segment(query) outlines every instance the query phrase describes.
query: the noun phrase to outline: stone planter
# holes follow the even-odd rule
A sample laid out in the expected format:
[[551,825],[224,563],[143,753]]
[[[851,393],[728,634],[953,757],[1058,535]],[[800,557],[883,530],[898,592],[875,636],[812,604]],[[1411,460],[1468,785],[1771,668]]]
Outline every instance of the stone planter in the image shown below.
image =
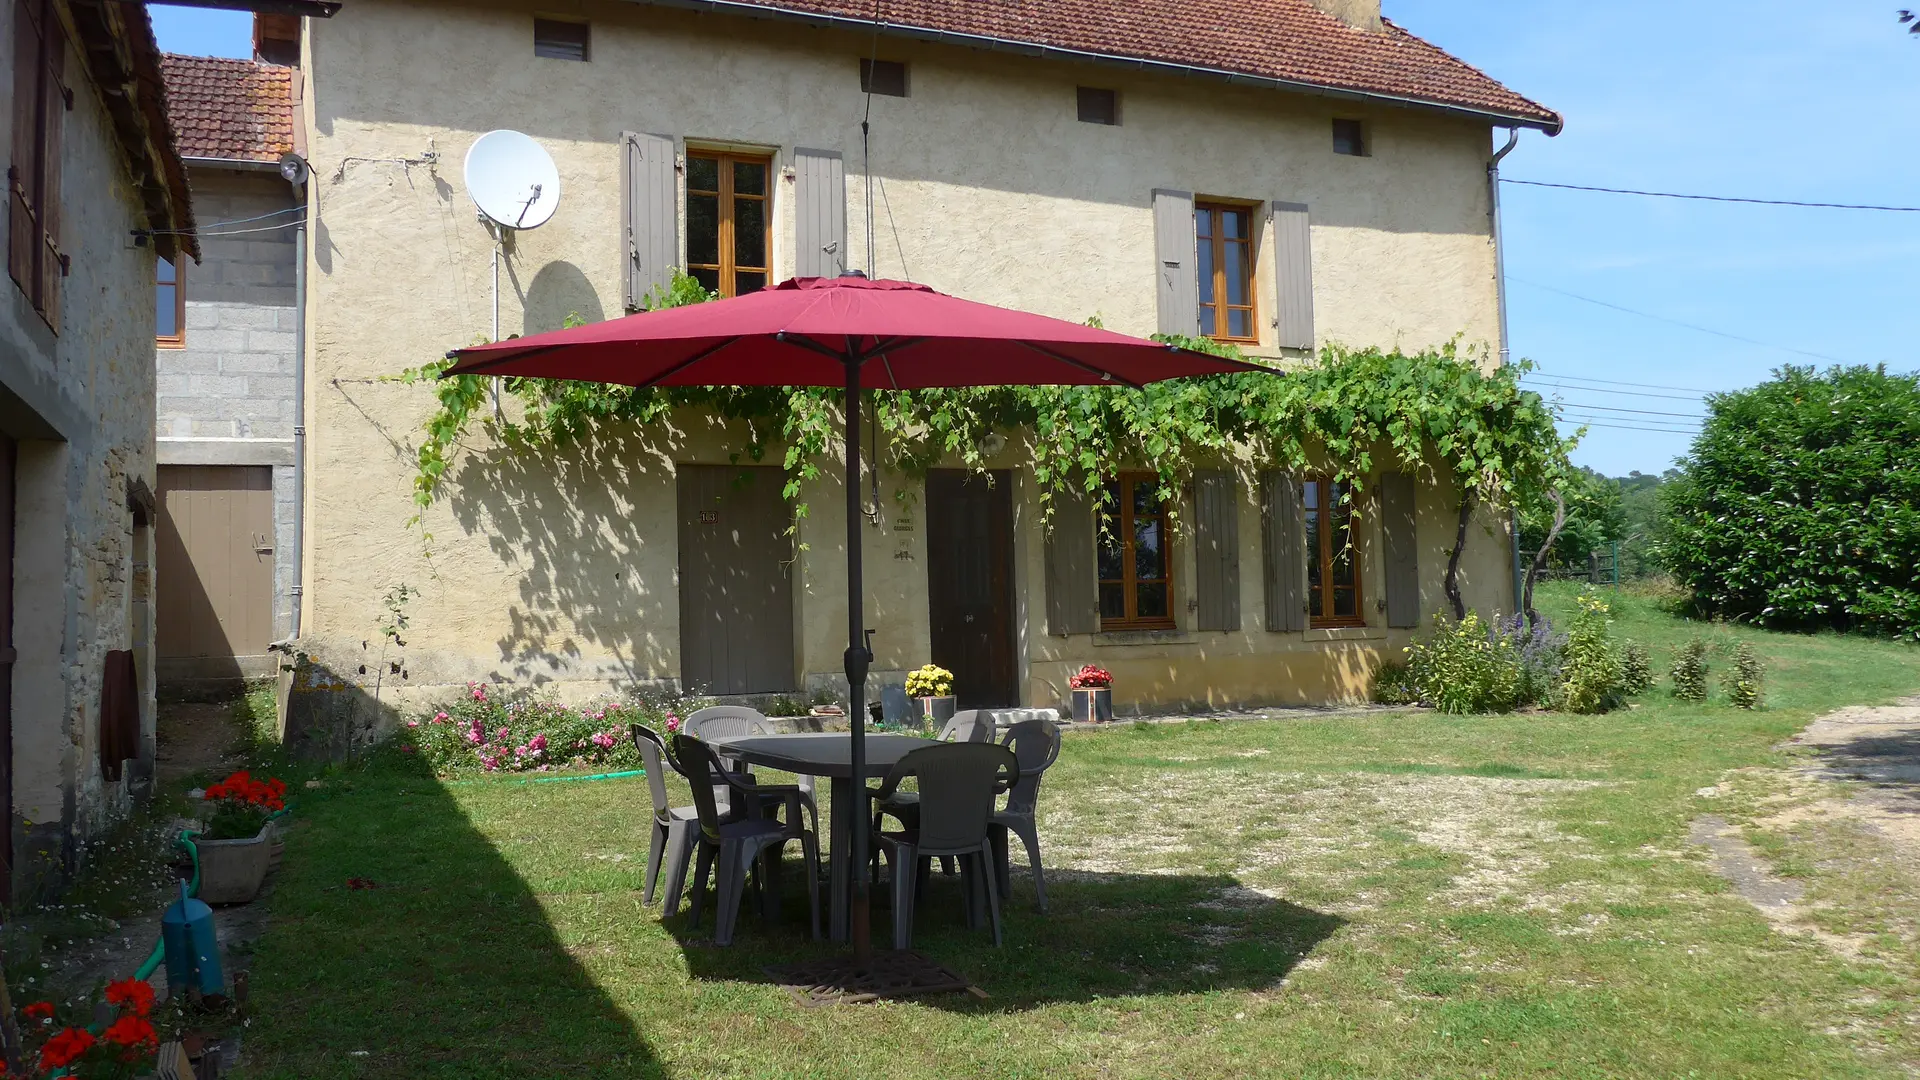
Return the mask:
[[936,727],[943,725],[957,713],[957,697],[949,695],[941,697],[921,697],[915,699],[922,718]]
[[1112,703],[1112,692],[1110,687],[1078,689],[1071,690],[1072,700],[1072,717],[1075,722],[1110,722],[1114,719]]
[[193,840],[199,856],[201,876],[198,898],[207,904],[232,904],[249,902],[256,897],[271,866],[277,839],[274,824],[266,823],[255,837],[224,840]]

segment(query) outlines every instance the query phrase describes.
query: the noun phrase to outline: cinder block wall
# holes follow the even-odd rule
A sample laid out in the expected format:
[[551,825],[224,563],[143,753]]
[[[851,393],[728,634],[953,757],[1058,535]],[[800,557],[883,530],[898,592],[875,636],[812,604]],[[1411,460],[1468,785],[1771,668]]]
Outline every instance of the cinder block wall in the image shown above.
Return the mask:
[[158,349],[157,438],[160,465],[265,465],[273,468],[276,560],[274,630],[277,637],[291,635],[295,544],[294,435],[297,352],[296,231],[300,202],[279,172],[196,167],[189,170],[195,210],[202,232],[203,261],[183,267],[186,314],[185,347]]

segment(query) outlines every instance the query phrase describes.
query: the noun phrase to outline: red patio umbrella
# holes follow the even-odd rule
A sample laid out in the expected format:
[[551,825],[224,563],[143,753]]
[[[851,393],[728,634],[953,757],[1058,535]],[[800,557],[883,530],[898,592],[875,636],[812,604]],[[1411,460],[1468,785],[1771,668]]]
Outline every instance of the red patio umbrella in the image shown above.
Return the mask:
[[842,386],[847,390],[846,443],[849,644],[843,658],[850,691],[854,897],[853,928],[856,953],[864,957],[868,947],[865,807],[864,688],[872,658],[864,633],[859,491],[859,390],[998,385],[1082,385],[1117,382],[1135,387],[1165,379],[1268,369],[1070,322],[963,300],[908,281],[874,280],[854,271],[837,278],[797,278],[746,296],[644,313],[608,321],[449,352],[456,361],[443,375],[505,375],[650,386]]

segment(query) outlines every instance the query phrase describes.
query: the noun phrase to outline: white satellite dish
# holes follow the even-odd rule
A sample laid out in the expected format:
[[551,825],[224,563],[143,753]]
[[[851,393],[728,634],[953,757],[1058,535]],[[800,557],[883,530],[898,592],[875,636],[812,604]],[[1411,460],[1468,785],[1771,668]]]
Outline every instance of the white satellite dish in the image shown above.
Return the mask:
[[487,132],[472,145],[466,157],[464,173],[467,190],[481,213],[498,225],[516,230],[536,228],[550,220],[557,208],[561,192],[560,178],[551,156],[533,138],[511,129]]

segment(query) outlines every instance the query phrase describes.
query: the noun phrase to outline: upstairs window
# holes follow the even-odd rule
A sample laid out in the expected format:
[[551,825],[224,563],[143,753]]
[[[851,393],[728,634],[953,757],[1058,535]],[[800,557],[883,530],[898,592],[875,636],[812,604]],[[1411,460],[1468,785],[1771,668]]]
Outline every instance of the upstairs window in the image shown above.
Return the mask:
[[156,260],[156,342],[160,348],[180,348],[184,346],[185,326],[184,288],[179,264],[172,259],[161,257]]
[[1333,144],[1335,153],[1340,155],[1365,157],[1369,155],[1366,126],[1362,120],[1337,118],[1332,121]]
[[1077,88],[1077,115],[1080,122],[1112,126],[1119,125],[1117,90],[1081,86]]
[[1100,538],[1098,550],[1099,604],[1102,630],[1143,629],[1170,629],[1174,627],[1171,586],[1171,559],[1167,511],[1159,496],[1159,477],[1154,474],[1123,474],[1108,486],[1104,500],[1108,529]]
[[769,181],[772,164],[771,157],[706,151],[688,151],[686,168],[688,211],[687,272],[709,290],[726,297],[747,295],[768,285],[770,244]]
[[537,17],[534,21],[534,49],[536,57],[584,62],[590,60],[590,23]]
[[1309,625],[1315,628],[1364,626],[1361,602],[1359,553],[1354,543],[1351,484],[1326,476],[1310,477],[1303,485],[1309,597]]
[[48,325],[58,331],[60,289],[68,270],[68,257],[61,251],[60,202],[62,149],[66,113],[72,108],[72,93],[63,82],[68,40],[50,0],[14,0],[14,75],[12,91],[12,143],[8,169],[8,267],[10,275]]
[[1257,343],[1252,240],[1254,210],[1251,206],[1201,202],[1195,208],[1198,279],[1198,334],[1226,342]]
[[862,92],[884,96],[909,97],[907,65],[903,62],[863,58],[860,62],[860,83]]

